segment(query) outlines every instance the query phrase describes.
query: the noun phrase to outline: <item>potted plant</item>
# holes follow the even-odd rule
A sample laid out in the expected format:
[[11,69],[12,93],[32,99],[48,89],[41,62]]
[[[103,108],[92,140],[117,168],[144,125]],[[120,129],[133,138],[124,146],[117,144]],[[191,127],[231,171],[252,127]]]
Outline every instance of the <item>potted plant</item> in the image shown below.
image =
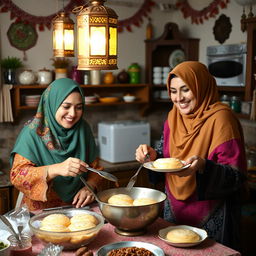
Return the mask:
[[23,65],[22,61],[18,58],[16,57],[12,57],[8,56],[8,57],[1,60],[0,59],[0,64],[3,69],[4,82],[8,84],[15,84],[16,82],[15,77],[16,71],[17,69],[22,67]]
[[55,79],[66,77],[67,77],[68,69],[68,68],[70,64],[70,60],[66,58],[62,58],[58,57],[57,59],[57,57],[55,58],[50,59],[53,61],[52,65],[54,66],[55,70]]

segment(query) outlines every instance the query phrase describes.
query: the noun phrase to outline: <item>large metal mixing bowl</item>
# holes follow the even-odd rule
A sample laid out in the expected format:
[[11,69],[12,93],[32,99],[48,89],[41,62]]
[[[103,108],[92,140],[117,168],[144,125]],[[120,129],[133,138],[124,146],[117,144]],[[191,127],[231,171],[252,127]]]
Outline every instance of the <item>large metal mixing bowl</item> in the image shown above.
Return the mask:
[[[109,223],[116,227],[115,231],[120,234],[130,236],[136,235],[140,235],[146,232],[146,227],[153,223],[159,216],[163,207],[163,203],[166,198],[166,196],[163,192],[153,189],[141,187],[133,187],[129,192],[125,187],[103,190],[97,194],[99,206],[102,214]],[[112,196],[118,194],[126,194],[130,196],[134,199],[139,198],[149,198],[153,199],[157,201],[157,203],[149,205],[137,206],[120,206],[108,204],[108,199]]]

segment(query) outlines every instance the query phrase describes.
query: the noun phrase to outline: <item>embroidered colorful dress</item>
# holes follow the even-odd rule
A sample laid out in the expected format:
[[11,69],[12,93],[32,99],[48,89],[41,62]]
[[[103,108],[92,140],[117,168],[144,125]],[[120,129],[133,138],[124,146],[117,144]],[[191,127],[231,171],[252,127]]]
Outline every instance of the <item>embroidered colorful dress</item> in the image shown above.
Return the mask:
[[[12,168],[10,174],[10,178],[13,185],[20,191],[24,193],[23,203],[26,203],[30,210],[35,210],[63,205],[71,203],[75,195],[83,186],[78,176],[74,177],[70,177],[58,176],[49,182],[47,182],[47,166],[65,161],[68,157],[75,157],[87,163],[92,167],[102,169],[98,164],[98,154],[93,135],[88,123],[82,117],[71,129],[66,129],[59,125],[55,118],[56,111],[68,95],[75,90],[81,93],[83,105],[84,107],[84,97],[80,86],[73,80],[66,78],[56,80],[50,84],[41,97],[36,116],[24,126],[18,137],[15,145],[12,151],[10,160]],[[89,172],[82,175],[97,187],[100,183],[102,179],[97,174]]]
[[[173,157],[185,160],[191,156],[196,155],[206,159],[206,166],[202,173],[197,172],[196,174],[185,177],[180,177],[169,173],[165,174],[165,187],[168,198],[165,207],[165,219],[178,224],[185,224],[205,228],[209,236],[220,242],[229,246],[236,247],[239,233],[238,228],[241,200],[240,202],[241,191],[245,178],[246,165],[243,136],[241,126],[229,107],[219,102],[217,88],[215,80],[210,74],[205,66],[198,62],[183,62],[172,70],[169,75],[167,85],[169,92],[169,85],[174,75],[182,79],[191,90],[196,99],[196,104],[195,109],[192,114],[181,114],[175,105],[169,113],[168,118],[164,125],[164,130],[161,142],[157,149],[158,157]],[[155,183],[160,177],[151,173],[151,181]]]

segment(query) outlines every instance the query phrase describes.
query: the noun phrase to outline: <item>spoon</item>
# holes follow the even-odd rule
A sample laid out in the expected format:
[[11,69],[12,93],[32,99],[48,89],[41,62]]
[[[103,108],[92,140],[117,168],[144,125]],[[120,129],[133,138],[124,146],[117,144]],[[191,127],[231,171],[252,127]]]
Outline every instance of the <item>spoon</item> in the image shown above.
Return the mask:
[[90,167],[86,167],[86,169],[88,169],[90,171],[94,172],[98,174],[106,179],[107,179],[111,181],[116,182],[118,181],[117,177],[110,173],[103,171],[98,170]]
[[144,157],[144,162],[141,164],[136,172],[130,179],[126,187],[128,189],[126,190],[131,190],[135,183],[136,183],[137,179],[137,177],[144,164],[145,161],[150,158],[149,154],[146,154],[145,159]]
[[24,225],[18,225],[18,229],[17,227],[18,231],[18,234],[21,241],[22,232],[24,227],[22,226]]
[[19,235],[17,234],[9,220],[3,215],[0,215],[0,218],[4,224],[8,227],[12,234],[14,235],[18,242],[20,246],[21,247],[22,247],[22,243]]
[[100,202],[101,202],[96,194],[91,187],[85,180],[81,175],[80,178],[80,179],[83,183],[89,190],[94,196],[97,201]]

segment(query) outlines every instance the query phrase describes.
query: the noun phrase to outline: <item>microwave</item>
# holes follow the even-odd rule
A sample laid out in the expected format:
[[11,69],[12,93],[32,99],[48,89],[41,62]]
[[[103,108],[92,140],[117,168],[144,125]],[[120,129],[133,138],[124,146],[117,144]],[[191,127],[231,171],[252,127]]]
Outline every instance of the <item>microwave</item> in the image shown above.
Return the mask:
[[207,46],[207,63],[209,71],[215,78],[218,86],[245,86],[246,68],[246,44],[229,44],[229,45]]

